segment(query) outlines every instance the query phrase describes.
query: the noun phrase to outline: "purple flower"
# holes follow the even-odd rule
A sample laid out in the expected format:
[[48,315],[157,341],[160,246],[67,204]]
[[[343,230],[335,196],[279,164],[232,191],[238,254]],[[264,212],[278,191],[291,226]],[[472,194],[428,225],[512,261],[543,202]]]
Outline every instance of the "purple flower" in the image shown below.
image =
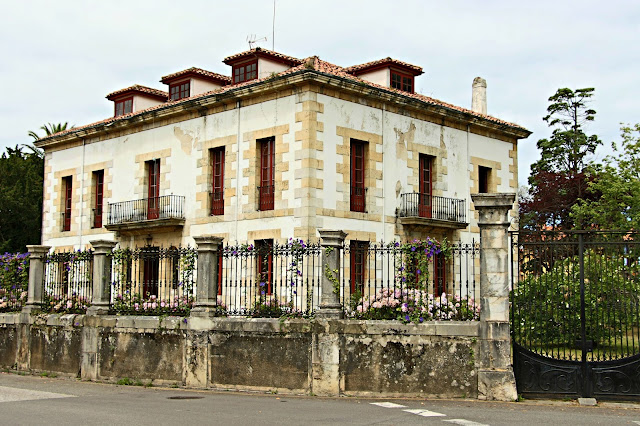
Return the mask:
[[419,317],[419,323],[422,323],[424,321],[423,317]]
[[414,252],[416,251],[416,247],[414,245],[412,248],[411,246],[411,251]]
[[405,315],[405,319],[406,321],[410,321],[410,317],[407,313],[407,315]]

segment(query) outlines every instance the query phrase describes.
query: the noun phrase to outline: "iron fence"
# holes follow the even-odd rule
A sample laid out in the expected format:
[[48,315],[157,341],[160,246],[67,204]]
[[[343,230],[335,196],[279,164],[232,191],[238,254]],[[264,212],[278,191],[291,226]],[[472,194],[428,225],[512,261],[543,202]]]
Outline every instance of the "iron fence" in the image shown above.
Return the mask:
[[149,220],[166,219],[184,219],[184,196],[172,195],[165,195],[167,196],[153,197],[108,204],[108,225],[115,225],[123,223],[138,222]]
[[466,213],[465,200],[430,195],[418,193],[406,193],[401,195],[401,206],[398,213],[400,217],[420,217],[462,223],[466,223]]
[[258,317],[303,316],[311,315],[320,303],[321,267],[321,246],[317,244],[307,244],[299,240],[291,240],[286,244],[275,243],[271,240],[261,240],[253,244],[224,245],[217,270],[218,278],[218,303],[220,310],[229,315],[253,316]]
[[45,273],[42,297],[42,311],[47,312],[74,313],[85,313],[92,300],[93,255],[91,251],[79,251],[57,252],[48,254],[45,258]]
[[111,304],[111,310],[115,313],[122,313],[144,315],[157,315],[161,314],[182,315],[187,315],[195,302],[195,279],[197,252],[195,248],[171,248],[148,247],[113,250],[111,254],[112,269]]
[[339,288],[343,308],[348,317],[372,319],[398,319],[404,321],[422,322],[428,320],[475,320],[479,318],[479,245],[474,242],[467,244],[442,245],[430,239],[403,243],[396,242],[388,244],[352,241],[344,246],[341,261],[341,280]]
[[550,232],[528,233],[512,233],[512,277],[511,310],[513,338],[517,344],[540,355],[554,359],[585,362],[614,360],[640,354],[640,234],[612,232]]

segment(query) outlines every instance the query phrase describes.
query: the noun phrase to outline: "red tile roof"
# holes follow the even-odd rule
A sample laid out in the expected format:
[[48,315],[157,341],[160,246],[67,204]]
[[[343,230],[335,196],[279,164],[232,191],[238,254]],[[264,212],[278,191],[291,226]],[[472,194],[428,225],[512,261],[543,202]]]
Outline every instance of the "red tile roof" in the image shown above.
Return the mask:
[[111,93],[106,96],[107,99],[112,100],[126,94],[133,93],[137,93],[157,98],[161,98],[164,100],[168,99],[169,93],[156,89],[140,85],[134,85],[129,87],[115,91]]
[[[278,73],[277,77],[305,71],[315,71],[322,74],[338,77],[377,89],[420,101],[426,104],[460,112],[484,119],[491,122],[526,131],[524,127],[488,115],[484,115],[465,108],[457,106],[420,94],[407,92],[373,83],[359,78],[346,71],[354,67],[344,68],[319,59],[316,55],[302,60],[297,60],[301,64]],[[101,121],[69,129],[41,139],[43,141],[69,133],[106,124],[147,112],[216,94],[223,94],[246,86],[259,84],[267,80],[273,80],[273,75],[259,79],[227,85],[215,90],[190,97],[164,103],[147,109],[116,117],[111,117]],[[134,88],[140,89],[145,87],[136,85],[129,88],[114,92],[107,97],[123,93]],[[168,99],[168,93],[154,89],[144,88],[157,93],[161,93]],[[233,55],[237,57],[243,54]]]
[[230,84],[232,80],[231,77],[212,72],[199,68],[195,67],[191,67],[191,68],[167,75],[161,78],[160,82],[168,84],[180,77],[185,76],[193,75],[194,76],[221,83],[221,85]]
[[423,74],[423,69],[421,67],[404,62],[388,57],[383,59],[382,59],[348,67],[343,69],[347,72],[356,75],[361,74],[372,68],[379,68],[383,67],[387,65],[395,65],[398,67],[403,68],[409,71],[413,74],[417,76]]
[[224,58],[223,63],[230,65],[246,57],[255,56],[261,56],[270,58],[280,62],[286,62],[292,65],[298,65],[302,63],[302,60],[273,51],[258,47],[236,54]]

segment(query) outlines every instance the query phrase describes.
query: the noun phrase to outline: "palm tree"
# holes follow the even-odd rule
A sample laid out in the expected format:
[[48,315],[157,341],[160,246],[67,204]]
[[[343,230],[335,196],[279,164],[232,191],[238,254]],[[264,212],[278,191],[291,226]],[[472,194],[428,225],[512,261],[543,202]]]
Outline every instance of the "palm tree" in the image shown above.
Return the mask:
[[[44,125],[39,128],[45,131],[45,136],[49,136],[54,134],[74,127],[73,125],[69,126],[67,121],[66,123],[59,123],[55,124],[49,123]],[[32,137],[36,141],[40,139],[40,136],[33,131],[29,131],[28,136]]]

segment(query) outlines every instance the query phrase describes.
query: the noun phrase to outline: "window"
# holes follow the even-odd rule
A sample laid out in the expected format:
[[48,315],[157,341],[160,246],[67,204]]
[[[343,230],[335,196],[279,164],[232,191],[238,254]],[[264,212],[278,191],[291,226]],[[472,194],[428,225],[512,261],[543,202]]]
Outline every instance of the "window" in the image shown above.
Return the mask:
[[350,210],[357,212],[365,212],[365,150],[366,142],[355,140],[351,140],[351,180],[350,203]]
[[349,249],[350,255],[350,282],[351,294],[359,293],[360,295],[364,295],[364,289],[366,265],[366,259],[368,248],[368,242],[358,241],[351,241]]
[[180,251],[174,246],[170,246],[167,252],[167,257],[169,269],[171,272],[172,283],[171,286],[172,289],[178,289],[180,280]]
[[116,117],[127,114],[131,113],[133,110],[132,106],[133,104],[133,99],[132,97],[130,98],[123,99],[115,102],[115,115]]
[[414,77],[410,75],[404,74],[399,73],[395,71],[391,71],[391,87],[411,93],[413,93],[413,89]]
[[252,80],[257,78],[257,60],[252,62],[233,66],[233,82],[238,83]]
[[260,155],[260,177],[258,190],[259,194],[259,211],[274,210],[274,196],[275,142],[275,138],[273,137],[258,140],[257,143]]
[[158,219],[160,214],[159,203],[160,170],[160,159],[156,159],[147,162],[148,180],[148,190],[147,213],[147,219]]
[[442,252],[434,256],[434,295],[439,296],[446,292],[446,261],[444,253]]
[[210,215],[224,215],[224,169],[225,151],[224,147],[220,147],[211,150],[212,178],[211,209]]
[[190,83],[191,82],[187,81],[179,83],[173,84],[170,85],[170,100],[177,100],[190,97]]
[[62,177],[63,197],[63,218],[62,231],[70,231],[71,223],[72,197],[72,176]]
[[271,295],[273,292],[273,239],[265,239],[255,241],[255,246],[257,253],[257,265],[258,281],[260,289],[259,290],[261,295]]
[[478,169],[478,193],[489,193],[489,188],[491,173],[491,168],[487,167],[479,166]]
[[432,161],[433,157],[422,154],[419,155],[419,195],[418,193],[419,200],[418,207],[419,217],[432,218]]
[[93,217],[93,221],[92,228],[102,228],[103,202],[104,173],[104,170],[94,171],[93,174],[94,194]]

